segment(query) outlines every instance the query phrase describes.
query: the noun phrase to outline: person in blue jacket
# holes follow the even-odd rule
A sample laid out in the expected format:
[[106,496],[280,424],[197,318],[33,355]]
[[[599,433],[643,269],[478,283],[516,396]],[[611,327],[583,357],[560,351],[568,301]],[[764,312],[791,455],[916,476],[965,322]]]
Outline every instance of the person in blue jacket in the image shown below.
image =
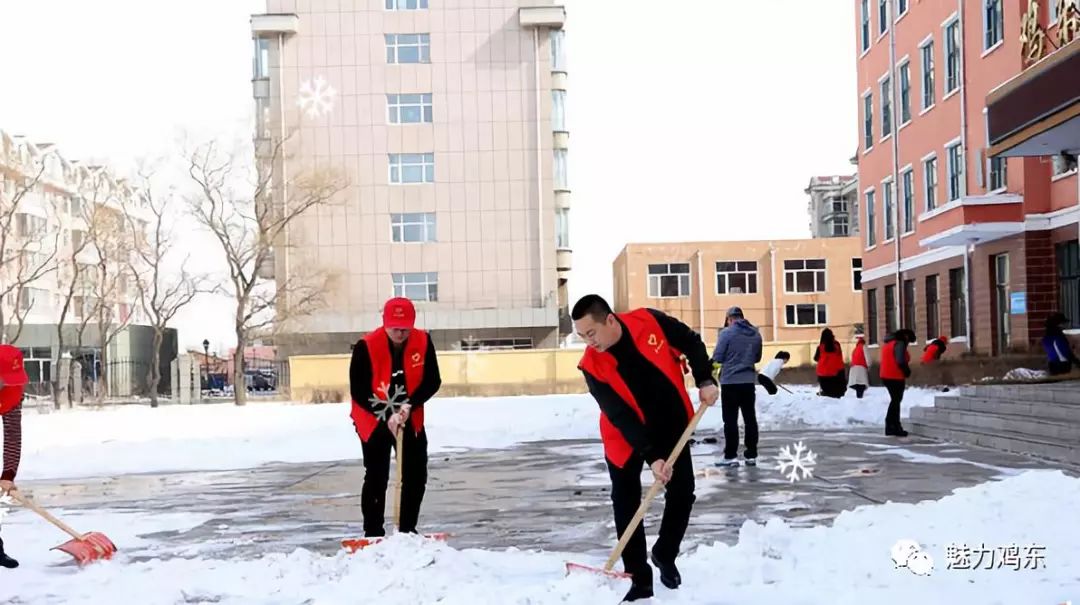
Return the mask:
[[741,412],[745,428],[745,443],[744,458],[747,466],[756,465],[758,438],[758,428],[755,409],[757,376],[756,365],[762,358],[762,338],[758,329],[745,319],[740,307],[732,307],[727,312],[725,328],[720,330],[716,347],[712,356],[713,363],[720,365],[721,405],[725,441],[724,458],[717,466],[738,466],[737,454],[739,438],[738,417]]
[[1050,375],[1068,374],[1074,365],[1080,368],[1080,361],[1073,352],[1068,339],[1064,332],[1064,326],[1069,323],[1068,317],[1059,312],[1051,314],[1047,319],[1045,326],[1045,334],[1042,340],[1043,347],[1047,355],[1048,365],[1048,371]]

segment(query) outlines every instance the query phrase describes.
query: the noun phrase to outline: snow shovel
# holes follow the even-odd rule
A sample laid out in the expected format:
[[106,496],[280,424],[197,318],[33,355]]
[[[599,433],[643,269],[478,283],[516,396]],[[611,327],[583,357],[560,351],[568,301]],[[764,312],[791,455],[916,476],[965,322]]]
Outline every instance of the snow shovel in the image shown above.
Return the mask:
[[73,539],[53,548],[67,553],[76,559],[80,566],[101,559],[110,559],[118,549],[109,538],[100,532],[93,532],[81,534],[35,504],[27,497],[21,495],[16,489],[10,493],[16,501],[38,514],[54,525],[70,535]]
[[[603,568],[599,568],[571,562],[566,563],[566,575],[575,571],[599,574],[618,579],[628,579],[632,576],[626,572],[613,571],[614,564],[618,560],[633,534],[643,519],[653,498],[657,495],[664,484],[659,481],[654,481],[640,505],[635,515],[630,522]],[[673,464],[678,458],[708,406],[701,405],[682,434],[667,462]]]
[[[396,434],[396,477],[394,507],[394,525],[396,530],[400,532],[400,514],[403,467],[403,441],[404,427],[400,427]],[[343,548],[347,549],[351,553],[384,540],[384,537],[376,537],[366,538],[346,539],[341,542]],[[449,537],[447,533],[437,533],[433,534],[425,534],[426,538],[444,541]]]

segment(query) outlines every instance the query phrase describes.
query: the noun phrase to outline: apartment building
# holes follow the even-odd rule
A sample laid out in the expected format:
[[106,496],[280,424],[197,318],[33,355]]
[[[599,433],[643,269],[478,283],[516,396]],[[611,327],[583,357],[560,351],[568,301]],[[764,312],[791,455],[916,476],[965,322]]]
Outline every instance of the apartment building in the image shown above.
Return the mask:
[[699,332],[707,343],[714,343],[730,306],[740,306],[747,319],[760,329],[764,342],[816,341],[824,327],[832,328],[838,338],[849,339],[862,330],[862,263],[859,238],[837,238],[824,239],[661,243],[632,243],[625,246],[613,263],[614,309],[619,312],[641,307],[652,307],[673,315]]
[[803,191],[809,195],[808,212],[811,238],[842,237],[855,236],[859,234],[858,213],[858,184],[857,175],[812,176],[808,187]]
[[[32,383],[48,383],[55,360],[68,354],[90,368],[101,361],[101,331],[113,336],[109,356],[136,362],[149,360],[144,314],[137,302],[137,291],[130,277],[128,259],[120,256],[133,240],[132,222],[144,229],[148,218],[137,202],[138,190],[102,166],[88,166],[64,157],[53,143],[35,143],[27,137],[0,131],[0,337],[22,349]],[[105,300],[106,314],[99,313],[99,300]],[[58,331],[62,321],[62,350]],[[165,364],[173,358],[163,354]]]
[[954,351],[995,354],[1028,349],[1038,343],[1046,315],[1059,309],[1080,320],[1075,284],[1077,268],[1077,170],[1075,157],[1048,150],[1045,156],[1009,157],[988,153],[987,94],[1028,67],[1028,39],[1036,35],[1067,42],[1074,11],[1073,2],[1013,0],[959,0],[955,2],[917,2],[909,0],[855,0],[860,142],[858,176],[862,205],[864,284],[868,343],[879,344],[885,334],[899,327],[912,328],[921,339],[944,335],[951,337]]
[[289,332],[274,338],[281,355],[346,351],[362,335],[381,324],[381,306],[391,296],[407,296],[417,304],[418,326],[428,330],[439,349],[553,348],[570,328],[566,285],[571,266],[566,111],[567,72],[563,50],[565,9],[546,0],[353,0],[349,1],[267,0],[266,13],[251,17],[255,50],[253,84],[257,115],[256,142],[271,142],[289,134],[287,162],[276,171],[275,196],[285,190],[283,179],[304,164],[339,167],[350,181],[340,206],[319,209],[288,228],[289,246],[276,249],[273,267],[262,273],[282,284],[292,272],[314,269],[335,272],[338,286],[325,309],[291,322]]

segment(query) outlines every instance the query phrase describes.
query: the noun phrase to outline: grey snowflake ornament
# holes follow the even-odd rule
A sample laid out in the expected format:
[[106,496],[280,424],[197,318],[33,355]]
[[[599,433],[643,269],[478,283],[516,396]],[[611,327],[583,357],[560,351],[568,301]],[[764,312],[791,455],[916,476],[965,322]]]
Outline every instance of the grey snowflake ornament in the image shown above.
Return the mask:
[[[369,399],[375,414],[381,421],[386,421],[393,415],[399,411],[401,407],[409,402],[406,390],[399,385],[395,384],[392,389],[384,382],[377,391]],[[383,398],[377,397],[378,392],[382,394]]]

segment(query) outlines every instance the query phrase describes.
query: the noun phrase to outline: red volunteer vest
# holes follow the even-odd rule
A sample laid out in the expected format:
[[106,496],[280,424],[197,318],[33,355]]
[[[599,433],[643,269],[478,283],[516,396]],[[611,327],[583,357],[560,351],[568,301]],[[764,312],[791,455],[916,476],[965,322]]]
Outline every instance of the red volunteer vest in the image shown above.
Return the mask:
[[[384,329],[380,328],[369,333],[364,337],[371,364],[372,383],[371,387],[374,395],[383,400],[388,399],[392,369],[391,343]],[[405,344],[403,361],[406,391],[410,399],[422,381],[429,337],[425,331],[414,328]],[[351,417],[362,441],[366,442],[379,423],[379,418],[353,401]],[[412,408],[408,421],[417,435],[423,427],[424,408]]]
[[852,354],[851,363],[852,366],[857,366],[868,367],[863,344],[858,343]]
[[844,368],[843,355],[837,342],[835,352],[827,352],[822,345],[818,345],[819,359],[817,365],[817,375],[824,377],[833,377],[840,373]]
[[23,399],[25,385],[10,385],[0,388],[0,415],[3,415],[15,409]]
[[[668,343],[659,324],[646,308],[616,315],[625,325],[636,347],[647,360],[658,368],[675,386],[680,395],[689,419],[695,414],[684,381],[681,353]],[[608,384],[636,414],[644,422],[644,415],[633,394],[617,371],[617,362],[614,356],[606,352],[600,352],[590,347],[586,350],[577,368],[587,372],[597,380]],[[606,458],[621,469],[632,455],[633,449],[620,432],[601,411],[599,428]]]
[[[893,340],[884,344],[881,348],[881,355],[879,375],[881,379],[900,380],[906,380],[906,377],[900,367],[895,358],[894,350],[897,341]],[[905,361],[910,364],[910,352],[905,351]]]

